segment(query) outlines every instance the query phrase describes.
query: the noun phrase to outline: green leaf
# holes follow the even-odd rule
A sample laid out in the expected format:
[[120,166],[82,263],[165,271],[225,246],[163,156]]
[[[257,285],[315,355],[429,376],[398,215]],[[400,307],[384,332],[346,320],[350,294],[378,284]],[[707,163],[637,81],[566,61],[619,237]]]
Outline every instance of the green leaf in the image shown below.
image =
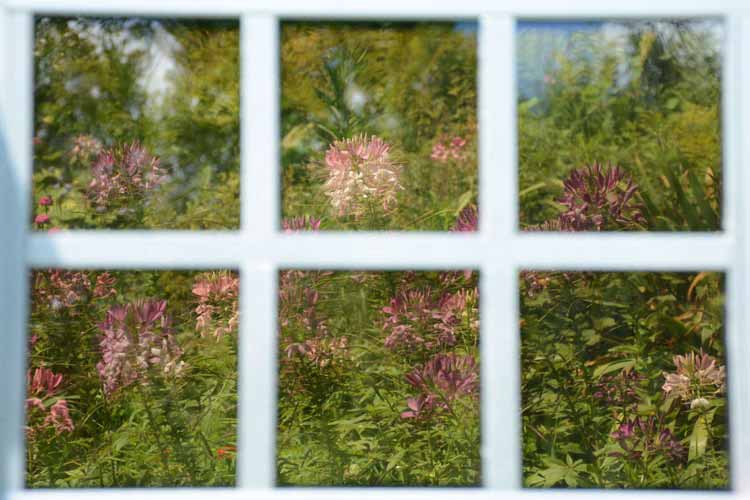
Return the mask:
[[386,469],[386,471],[390,471],[402,461],[403,457],[406,452],[406,450],[402,450],[391,456],[391,457],[388,462]]
[[631,368],[635,365],[635,359],[627,359],[625,360],[621,360],[605,364],[598,367],[594,370],[593,377],[595,378],[599,378],[604,375],[613,372]]
[[691,461],[703,455],[706,449],[708,438],[708,416],[701,416],[696,421],[690,438],[689,453],[688,461]]
[[519,192],[519,198],[523,198],[526,195],[533,192],[538,190],[544,187],[546,187],[547,183],[545,182],[540,182],[535,184],[534,184],[524,189]]

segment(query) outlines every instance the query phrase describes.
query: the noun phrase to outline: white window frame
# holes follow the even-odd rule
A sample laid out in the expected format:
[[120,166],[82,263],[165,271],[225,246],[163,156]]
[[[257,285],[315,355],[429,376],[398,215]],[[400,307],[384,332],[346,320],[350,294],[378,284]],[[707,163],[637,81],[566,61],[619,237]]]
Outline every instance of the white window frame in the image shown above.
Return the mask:
[[[727,272],[726,342],[729,377],[731,491],[704,494],[750,498],[750,346],[747,307],[750,302],[750,200],[750,174],[741,165],[750,151],[750,109],[750,5],[740,0],[568,0],[462,0],[458,1],[394,0],[367,2],[328,0],[166,0],[0,0],[0,381],[0,498],[23,499],[123,498],[132,495],[157,499],[194,497],[315,499],[377,497],[424,499],[440,497],[512,497],[617,495],[621,498],[695,498],[695,492],[655,491],[608,492],[521,489],[518,276],[519,269],[684,270],[714,270]],[[163,269],[237,268],[241,273],[241,310],[238,455],[237,488],[24,490],[23,411],[28,301],[28,269],[49,267]],[[334,489],[275,488],[276,334],[276,282],[278,269],[287,267],[351,269],[479,269],[482,295],[481,319],[482,487],[451,489],[404,488]],[[53,234],[31,234],[29,228],[33,122],[33,17],[41,15],[131,15],[239,18],[241,27],[241,225],[238,232],[116,231],[72,231]],[[719,17],[725,24],[722,93],[723,174],[724,186],[722,233],[556,234],[523,234],[517,230],[517,185],[514,22],[518,19],[702,17]],[[479,21],[480,234],[373,232],[286,235],[279,232],[280,115],[279,20],[298,19],[474,19]]]

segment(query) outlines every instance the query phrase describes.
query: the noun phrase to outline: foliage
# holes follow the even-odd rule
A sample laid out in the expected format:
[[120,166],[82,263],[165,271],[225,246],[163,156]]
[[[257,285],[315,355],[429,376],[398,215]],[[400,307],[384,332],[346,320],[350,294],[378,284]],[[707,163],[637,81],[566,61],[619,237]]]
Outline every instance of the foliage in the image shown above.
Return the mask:
[[280,366],[277,447],[277,470],[279,485],[356,485],[361,486],[476,485],[480,482],[478,371],[478,311],[477,278],[476,273],[394,272],[333,272],[284,270],[280,274],[279,318],[280,330],[279,361]]
[[[130,228],[215,229],[239,227],[239,30],[236,22],[204,21],[198,22],[139,19],[64,18],[41,17],[36,22],[35,53],[35,132],[33,189],[35,197],[49,196],[56,202],[43,213],[49,218],[35,228]],[[101,173],[96,166],[107,152],[117,152],[137,142],[160,163],[162,181],[122,204],[104,205],[99,198],[91,196],[91,185]]]
[[[282,217],[310,216],[321,220],[321,229],[374,230],[388,229],[411,230],[449,230],[458,212],[477,200],[476,85],[476,31],[448,23],[313,23],[283,23],[282,28],[281,67],[282,87]],[[342,179],[332,174],[342,162],[332,162],[331,151],[341,151],[347,143],[364,137],[372,141],[383,141],[391,164],[398,167],[398,175],[391,178],[394,191],[387,191],[390,209],[384,217],[380,210],[362,210],[362,203],[356,203],[354,212],[330,206],[329,200],[342,198],[330,188],[344,186]],[[384,183],[377,179],[368,180],[365,173],[364,186],[383,194]],[[347,171],[356,177],[357,165]]]
[[[562,191],[561,181],[569,176],[573,170],[597,163],[621,167],[639,186],[638,200],[643,207],[644,221],[632,229],[665,231],[688,230],[717,231],[720,227],[721,185],[720,65],[721,56],[716,24],[708,21],[680,21],[642,22],[596,24],[574,31],[564,46],[544,52],[549,61],[543,68],[532,95],[522,89],[518,105],[520,221],[523,228],[533,226],[556,217],[561,209],[555,204]],[[527,22],[518,39],[519,60],[538,58],[539,40],[550,27]]]
[[[104,272],[52,270],[33,272],[27,423],[27,487],[65,487],[234,485],[235,472],[237,357],[237,322],[220,338],[201,334],[196,326],[208,324],[202,291],[218,279],[230,282],[221,301],[236,301],[236,275],[230,273],[160,272]],[[232,324],[232,308],[215,307],[210,322]],[[54,419],[53,408],[65,404],[69,421],[61,417]],[[35,382],[49,371],[52,385]],[[41,418],[48,410],[51,417]]]
[[[235,272],[125,272],[42,270],[33,273],[27,400],[27,483],[30,487],[232,485],[235,473],[238,306],[239,278]],[[523,478],[530,487],[677,488],[727,488],[729,484],[722,274],[716,273],[522,271],[520,281]],[[480,484],[478,275],[473,271],[377,272],[285,269],[279,272],[277,472],[278,485],[467,486]],[[239,212],[239,77],[237,24],[221,22],[40,18],[36,24],[35,228],[237,228]],[[462,23],[290,23],[281,25],[282,231],[423,230],[477,231],[476,26]],[[721,179],[718,46],[711,23],[676,21],[595,24],[573,36],[546,72],[536,97],[521,91],[518,105],[520,224],[525,231],[720,230]],[[169,63],[161,76],[152,72],[159,50]],[[520,33],[519,54],[535,49]]]
[[683,274],[673,273],[539,273],[523,276],[521,310],[524,479],[526,486],[543,487],[655,488],[727,488],[729,484],[727,422],[725,391],[723,328],[723,276],[716,273]]

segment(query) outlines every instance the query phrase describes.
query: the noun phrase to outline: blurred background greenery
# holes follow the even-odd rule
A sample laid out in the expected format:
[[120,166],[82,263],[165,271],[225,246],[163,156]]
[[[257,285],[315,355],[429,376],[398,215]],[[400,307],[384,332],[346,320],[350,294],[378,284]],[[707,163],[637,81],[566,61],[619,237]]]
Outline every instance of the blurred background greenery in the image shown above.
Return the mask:
[[721,90],[722,25],[718,20],[675,21],[591,22],[560,23],[540,22],[522,22],[517,28],[520,225],[524,228],[553,218],[562,209],[556,201],[562,192],[562,182],[572,170],[596,162],[621,166],[639,186],[639,201],[643,205],[646,219],[643,229],[664,231],[679,230],[721,230]]
[[[35,37],[35,112],[34,199],[49,195],[55,203],[48,209],[49,225],[62,228],[133,228],[226,229],[239,227],[239,27],[237,21],[203,20],[199,21],[128,18],[52,18],[37,18]],[[99,151],[136,142],[141,143],[150,154],[158,158],[167,178],[158,188],[141,196],[131,195],[104,208],[94,208],[87,191],[91,176],[91,167]]]

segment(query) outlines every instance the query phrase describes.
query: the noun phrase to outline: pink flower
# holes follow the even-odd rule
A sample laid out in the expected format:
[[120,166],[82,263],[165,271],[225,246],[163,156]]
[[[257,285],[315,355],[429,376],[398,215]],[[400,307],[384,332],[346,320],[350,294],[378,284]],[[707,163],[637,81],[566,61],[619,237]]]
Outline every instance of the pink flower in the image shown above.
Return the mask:
[[476,289],[462,289],[453,294],[447,293],[438,294],[431,289],[401,291],[391,299],[389,306],[384,307],[382,311],[386,316],[382,329],[388,334],[384,342],[385,347],[393,351],[402,350],[411,351],[416,348],[420,349],[433,350],[439,347],[452,346],[456,344],[456,338],[460,325],[467,324],[472,331],[478,331],[478,293]]
[[40,214],[36,216],[34,220],[35,224],[39,225],[43,225],[48,223],[50,221],[50,217],[46,214]]
[[431,159],[443,163],[449,160],[464,160],[466,157],[466,153],[464,149],[467,143],[466,139],[459,136],[455,136],[449,141],[445,138],[434,144],[431,155]]
[[51,206],[53,203],[52,198],[48,196],[42,196],[39,200],[39,205],[42,206]]
[[413,387],[421,392],[417,398],[407,398],[407,405],[409,410],[401,413],[401,418],[420,418],[428,415],[438,410],[450,410],[451,403],[458,398],[465,397],[476,397],[478,393],[479,376],[478,367],[474,358],[470,355],[461,356],[454,353],[448,354],[438,353],[421,367],[406,375],[407,382]]
[[45,418],[44,425],[53,425],[57,434],[64,432],[71,432],[74,430],[74,426],[69,414],[69,412],[66,400],[61,399],[52,405],[49,415]]
[[697,353],[692,352],[685,355],[678,355],[673,358],[676,369],[675,373],[664,373],[665,381],[661,389],[668,395],[675,395],[685,401],[689,401],[722,393],[726,390],[726,378],[725,367],[719,364],[717,359],[701,351]]
[[239,290],[239,278],[233,273],[205,273],[199,276],[193,286],[192,291],[198,298],[198,305],[195,310],[197,316],[196,323],[196,328],[203,338],[213,327],[213,334],[217,341],[226,334],[230,334],[238,330],[239,320],[238,298]]
[[452,230],[454,232],[476,232],[478,229],[478,214],[476,209],[473,205],[465,206],[460,213]]
[[137,141],[131,144],[101,151],[98,155],[91,168],[93,178],[88,187],[89,196],[96,205],[103,209],[115,202],[125,200],[134,197],[142,197],[159,186],[166,179],[161,169],[159,159],[153,156],[141,145]]
[[[70,308],[78,303],[85,302],[91,291],[91,284],[88,274],[84,272],[67,271],[58,269],[47,272],[41,272],[35,273],[35,285],[34,292],[39,299],[36,303],[46,303],[54,310],[61,310],[63,307]],[[72,315],[79,314],[74,310],[69,308],[68,313]]]
[[282,220],[282,228],[285,233],[291,233],[308,230],[311,231],[317,231],[320,229],[321,219],[305,216],[302,217],[286,218]]
[[331,205],[339,216],[350,214],[358,218],[378,204],[386,212],[395,205],[397,192],[403,189],[399,182],[402,166],[390,158],[390,146],[376,136],[361,135],[353,138],[334,142],[325,154],[325,163],[328,170],[328,178],[325,184],[325,193],[330,199]]
[[63,377],[61,374],[56,374],[46,368],[40,367],[42,368],[36,368],[32,376],[31,371],[27,372],[27,394],[40,395],[44,397],[48,397],[54,395],[57,391],[62,381]]
[[73,146],[69,152],[69,153],[73,160],[82,163],[86,163],[93,157],[99,154],[102,148],[102,143],[95,138],[87,135],[79,135],[73,139]]
[[150,368],[158,368],[157,372],[163,375],[178,376],[184,367],[184,362],[180,361],[182,353],[174,338],[171,325],[171,319],[166,313],[166,301],[150,300],[111,307],[107,312],[105,319],[98,327],[102,333],[99,344],[102,358],[96,366],[106,394],[110,396],[120,388],[131,384],[139,379],[147,383]]

